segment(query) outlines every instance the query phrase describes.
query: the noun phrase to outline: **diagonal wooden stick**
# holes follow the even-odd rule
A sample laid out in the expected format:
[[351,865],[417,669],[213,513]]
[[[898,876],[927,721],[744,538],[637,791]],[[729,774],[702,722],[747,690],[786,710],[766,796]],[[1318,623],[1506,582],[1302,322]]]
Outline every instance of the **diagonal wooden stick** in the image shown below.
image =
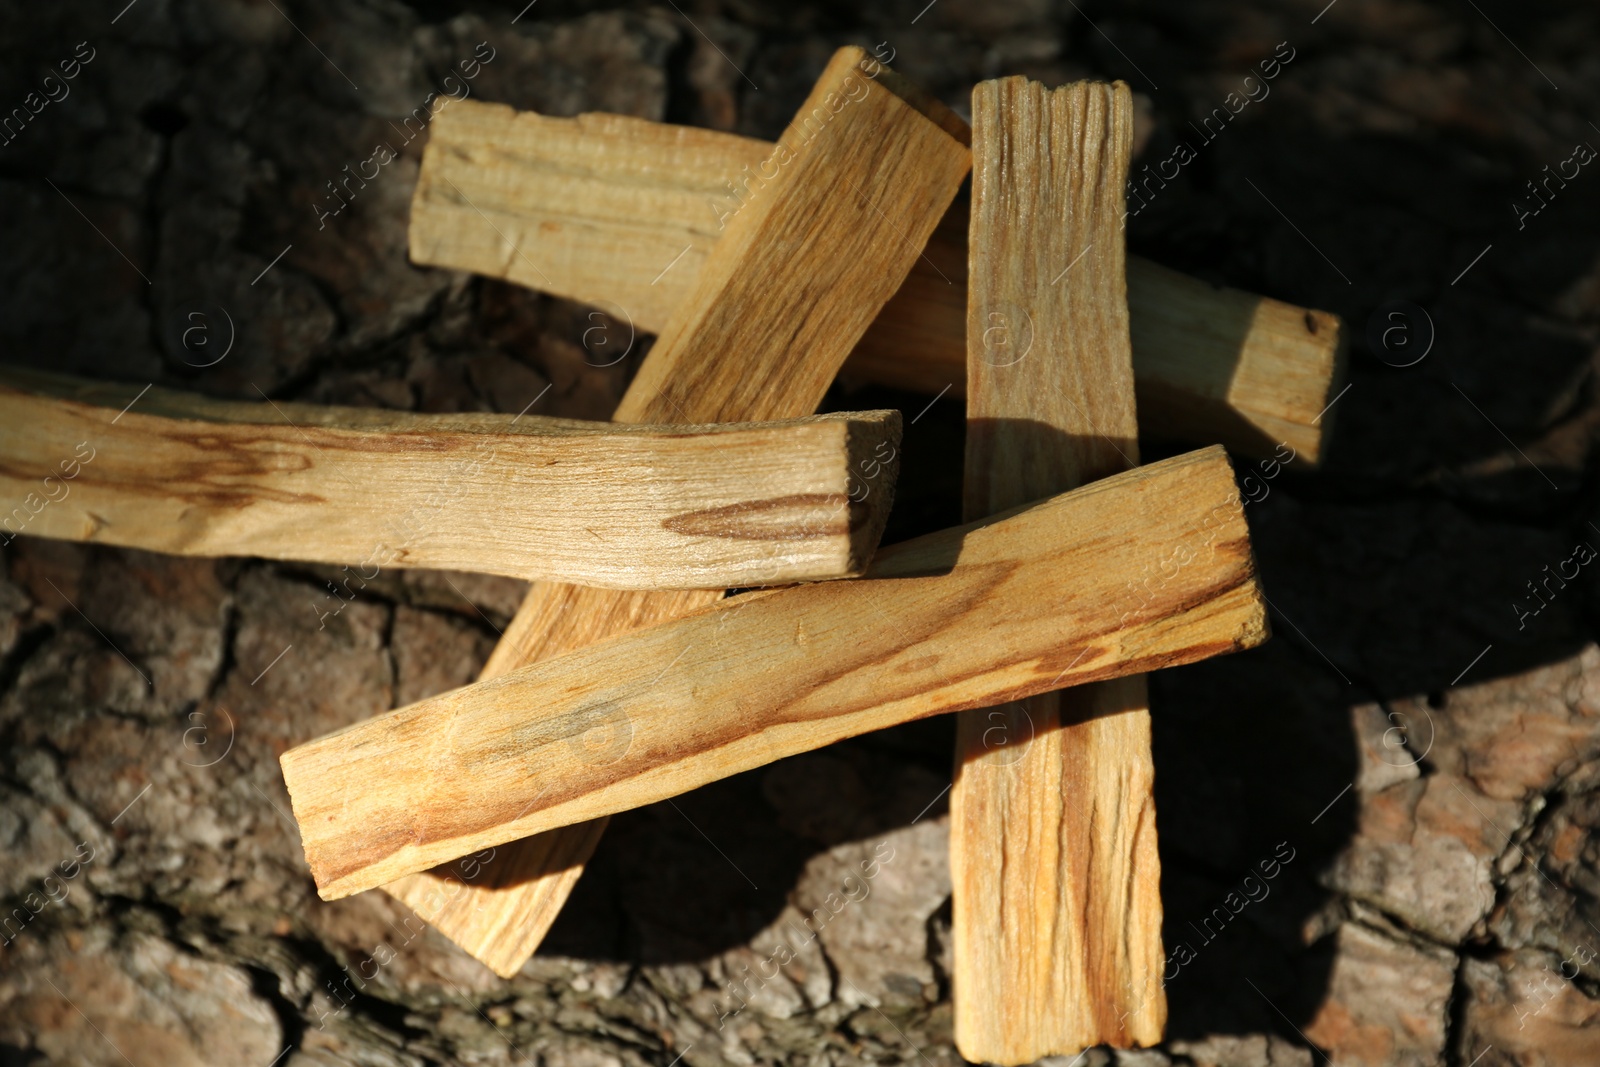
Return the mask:
[[[964,122],[854,47],[838,51],[766,163],[755,167],[718,243],[677,305],[616,414],[624,421],[728,421],[805,415],[813,411],[847,355],[904,278],[971,167]],[[575,882],[604,827],[592,823],[499,850],[468,883],[449,867],[403,880],[390,890],[439,930],[502,975],[513,975],[537,947]],[[616,594],[542,583],[534,587],[483,672],[484,678],[713,603],[720,594]],[[501,257],[521,262],[525,253],[502,241]],[[871,468],[861,472],[871,493]]]
[[1215,445],[965,526],[882,550],[865,578],[750,593],[732,603],[626,635],[380,716],[288,751],[280,758],[309,863],[323,898],[335,899],[468,852],[673,796],[707,782],[857,734],[940,712],[983,706],[1074,684],[1185,663],[1258,644],[1267,637],[1264,605],[1255,580],[1243,510],[1226,455]]
[[[538,580],[561,576],[590,585],[637,589],[739,586],[848,576],[862,572],[887,518],[899,435],[899,412],[832,415],[773,423],[659,428],[492,414],[431,415],[288,403],[232,403],[162,389],[113,386],[8,370],[0,374],[0,498],[19,502],[0,518],[0,540],[20,533],[188,555],[246,555],[350,565],[342,596],[352,595],[386,567],[455,568]],[[875,468],[878,492],[869,492],[860,474]]]
[[[951,795],[954,1041],[967,1060],[1015,1066],[1101,1044],[1123,1047],[1159,1042],[1165,1017],[1149,712],[1140,674],[958,716],[956,773]],[[1131,142],[1131,97],[1126,84],[1079,83],[1052,91],[1022,77],[980,83],[973,92],[973,205],[970,234],[965,511],[969,519],[1122,471],[1138,462],[1121,218]]]
[[[412,204],[410,245],[413,261],[499,277],[598,306],[642,331],[658,331],[685,297],[725,228],[728,215],[760,193],[773,145],[743,137],[604,113],[558,119],[467,100],[435,119]],[[1219,442],[1246,454],[1272,455],[1283,441],[1312,466],[1320,460],[1333,412],[1324,412],[1343,387],[1345,330],[1337,316],[1206,283],[1133,256],[1127,270],[1136,385],[1147,432],[1203,443]],[[902,286],[855,348],[844,373],[868,380],[958,397],[964,391],[967,209],[959,201],[939,226]]]

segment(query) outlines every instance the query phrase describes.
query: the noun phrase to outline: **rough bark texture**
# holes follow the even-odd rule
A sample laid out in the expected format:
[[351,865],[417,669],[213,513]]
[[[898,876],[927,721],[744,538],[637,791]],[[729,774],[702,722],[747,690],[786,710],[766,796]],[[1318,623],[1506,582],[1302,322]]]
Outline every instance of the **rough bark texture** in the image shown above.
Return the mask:
[[[1600,650],[1593,645],[1600,591],[1576,544],[1600,545],[1593,444],[1600,428],[1594,378],[1600,287],[1594,167],[1560,167],[1594,131],[1596,13],[1582,6],[1478,4],[1434,0],[1282,5],[1263,0],[981,3],[955,0],[818,8],[771,4],[594,10],[543,0],[512,26],[513,6],[140,2],[123,12],[34,5],[7,14],[0,107],[23,107],[0,153],[0,349],[7,362],[259,401],[259,396],[428,410],[523,410],[571,417],[609,416],[644,345],[624,317],[405,262],[405,215],[420,145],[396,129],[484,39],[496,50],[469,84],[474,97],[564,115],[595,108],[776,137],[836,45],[888,43],[895,67],[959,109],[980,77],[1125,78],[1140,97],[1134,174],[1165,172],[1129,225],[1129,250],[1202,277],[1345,315],[1358,337],[1396,299],[1425,306],[1440,337],[1423,361],[1399,369],[1358,350],[1323,474],[1257,462],[1244,488],[1278,640],[1260,650],[1151,679],[1171,1022],[1160,1049],[1082,1057],[1079,1066],[1324,1064],[1577,1065],[1600,1062]],[[571,1065],[956,1063],[949,1035],[945,790],[952,725],[930,720],[799,757],[616,819],[550,939],[517,980],[500,983],[382,895],[318,903],[287,810],[275,758],[286,746],[473,678],[521,592],[514,583],[462,575],[383,573],[362,586],[337,569],[179,559],[34,541],[21,531],[0,570],[0,920],[0,1062],[67,1064],[523,1064]],[[957,521],[962,412],[947,396],[910,424],[891,541]],[[925,408],[928,395],[837,392],[831,406]],[[341,212],[327,186],[347,165],[373,176]],[[90,53],[64,99],[46,69]],[[385,139],[399,158],[367,165]]]

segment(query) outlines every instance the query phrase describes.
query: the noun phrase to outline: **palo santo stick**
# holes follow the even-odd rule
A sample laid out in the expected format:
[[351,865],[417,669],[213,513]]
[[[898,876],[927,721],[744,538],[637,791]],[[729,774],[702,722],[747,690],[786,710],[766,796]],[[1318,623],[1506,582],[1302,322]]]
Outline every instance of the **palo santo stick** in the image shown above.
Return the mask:
[[[830,578],[862,573],[887,517],[890,492],[860,493],[862,465],[896,455],[900,413],[874,412],[732,426],[641,427],[526,416],[479,414],[427,415],[299,404],[229,403],[152,387],[127,410],[139,390],[9,371],[0,377],[0,498],[23,501],[0,521],[0,531],[198,556],[240,555],[380,567],[461,569],[531,579],[565,578],[594,585],[630,588],[704,588]],[[893,462],[881,464],[885,490],[894,478]]]
[[[834,57],[784,136],[745,186],[741,203],[724,212],[725,234],[674,300],[671,316],[616,413],[624,421],[730,420],[806,414],[814,410],[846,356],[908,271],[971,166],[964,123],[856,49],[842,49]],[[411,877],[387,888],[433,925],[504,977],[515,973],[536,948],[570,892],[603,830],[603,822],[573,827],[500,850],[467,881],[446,867]],[[612,593],[536,584],[483,672],[486,678],[642,625],[663,621],[714,601],[719,594],[672,596]],[[650,175],[660,163],[671,189],[675,153],[667,144],[646,140],[647,153],[604,139],[551,158],[554,166],[593,170],[611,165],[605,154],[615,149]],[[471,167],[438,178],[473,216],[496,209],[498,194],[474,184]],[[671,196],[613,190],[630,211],[668,212]],[[651,274],[670,278],[682,245],[664,253]],[[505,234],[516,245],[537,244],[535,235],[515,227]],[[860,469],[868,494],[875,492],[871,463]],[[630,241],[609,250],[608,258],[633,253]],[[522,255],[502,249],[502,260],[527,264]]]
[[[1123,1047],[1159,1042],[1165,1017],[1161,922],[1149,717],[1144,676],[1131,675],[958,715],[956,772],[951,794],[951,842],[954,1038],[963,1058],[976,1063],[1019,1065],[1101,1044]],[[1137,434],[1121,220],[1132,137],[1131,95],[1126,85],[1082,82],[1053,91],[1024,77],[979,83],[972,97],[974,170],[968,327],[965,513],[969,520],[1118,472],[1137,462]]]
[[[917,92],[855,47],[838,50],[798,114],[748,188],[748,199],[728,217],[725,232],[666,325],[615,416],[624,421],[666,418],[690,403],[744,420],[795,414],[798,397],[814,410],[844,359],[904,279],[970,167],[966,125],[948,109]],[[768,354],[783,359],[781,388],[749,370],[747,363]]]
[[1185,663],[1258,644],[1267,633],[1243,512],[1226,453],[1214,447],[1125,473],[993,518],[882,550],[864,578],[746,594],[751,598],[619,637],[359,723],[283,754],[280,760],[319,894],[333,900],[452,858],[526,835],[659,801],[717,779],[858,734],[929,715],[1018,699],[1059,687]]
[[[1232,288],[1216,286],[1135,256],[1128,256],[1126,276],[1137,402],[1145,434],[1162,439],[1222,443],[1244,455],[1271,456],[1285,442],[1314,467],[1320,462],[1333,418],[1327,407],[1344,388],[1349,337],[1338,315],[1307,309]],[[965,385],[965,350],[954,342],[965,323],[967,204],[958,202],[940,225],[902,289],[886,307],[846,365],[845,372],[869,381],[934,393],[953,383],[952,396]]]
[[[382,887],[460,947],[502,977],[513,977],[538,947],[578,881],[609,820],[602,818],[528,837],[456,865],[447,864],[400,878]],[[626,592],[552,583],[534,584],[480,674],[480,680],[494,679],[525,665],[547,660],[613,636],[676,619],[718,602],[722,591]],[[604,723],[581,740],[584,747],[603,752],[616,742]]]
[[[564,120],[468,100],[441,113],[433,126],[412,205],[410,248],[413,261],[499,277],[622,313],[641,331],[658,331],[687,294],[728,219],[761,186],[772,144],[723,133],[601,113]],[[1138,402],[1148,431],[1187,440],[1224,443],[1248,455],[1271,455],[1282,440],[1313,466],[1320,460],[1330,418],[1322,412],[1343,386],[1346,333],[1338,316],[1208,284],[1131,256],[1127,274]],[[965,386],[966,208],[958,203],[847,363],[845,373],[895,386],[960,395]]]

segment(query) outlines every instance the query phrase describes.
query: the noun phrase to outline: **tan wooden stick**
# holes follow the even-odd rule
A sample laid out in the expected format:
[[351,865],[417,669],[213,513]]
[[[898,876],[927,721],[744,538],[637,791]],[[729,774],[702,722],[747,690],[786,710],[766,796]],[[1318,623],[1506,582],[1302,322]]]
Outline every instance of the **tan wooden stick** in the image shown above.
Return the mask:
[[[413,261],[490,275],[598,306],[644,332],[658,331],[689,292],[730,216],[762,189],[773,145],[743,137],[604,113],[559,119],[466,100],[436,118],[411,207],[410,246]],[[1284,441],[1312,466],[1320,460],[1332,415],[1323,411],[1343,387],[1346,332],[1339,317],[1199,281],[1135,257],[1128,260],[1128,288],[1138,401],[1147,432],[1203,443],[1220,442],[1249,455],[1270,455]],[[891,385],[959,396],[965,387],[966,207],[958,202],[848,361],[845,373]]]
[[[899,412],[870,412],[757,424],[653,428],[524,416],[481,414],[426,415],[287,403],[229,403],[162,389],[97,385],[72,379],[10,371],[0,374],[0,498],[19,502],[0,519],[0,537],[26,534],[196,556],[243,555],[352,565],[356,590],[384,567],[452,568],[534,579],[562,577],[590,585],[638,589],[770,584],[861,574],[887,518],[898,448]],[[875,488],[860,476],[876,469]]]
[[[956,772],[951,794],[954,1037],[966,1060],[1018,1066],[1102,1043],[1123,1047],[1159,1042],[1164,1021],[1160,905],[1149,720],[1142,674],[958,715]],[[971,217],[965,511],[969,519],[1122,471],[1138,460],[1121,214],[1131,146],[1131,96],[1126,84],[1077,83],[1052,92],[1022,77],[980,83],[973,92],[973,209]]]
[[714,780],[857,734],[933,714],[1014,700],[1059,687],[1186,663],[1261,643],[1267,630],[1243,513],[1227,455],[1215,445],[972,524],[882,550],[865,578],[750,593],[734,602],[601,643],[362,722],[284,753],[281,762],[310,867],[324,899],[336,899],[475,850],[664,799]]
[[[856,48],[840,49],[768,159],[753,162],[722,217],[722,237],[674,302],[667,322],[616,415],[625,421],[737,420],[807,414],[814,410],[847,354],[902,281],[971,167],[965,124]],[[388,888],[431,924],[504,977],[516,973],[542,940],[599,839],[604,823],[575,827],[500,849],[469,883],[450,867],[415,875]],[[532,589],[484,671],[484,678],[713,603],[720,594],[662,595],[611,593],[541,583]],[[502,261],[531,262],[531,258],[497,237]],[[652,272],[670,278],[681,245],[663,256]],[[476,203],[481,188],[457,188],[458,204]],[[513,228],[504,237],[532,249],[532,235]],[[579,168],[602,163],[581,153],[567,162]],[[876,466],[858,471],[872,493]],[[638,210],[658,210],[646,188]],[[602,144],[599,151],[634,151],[626,145]]]

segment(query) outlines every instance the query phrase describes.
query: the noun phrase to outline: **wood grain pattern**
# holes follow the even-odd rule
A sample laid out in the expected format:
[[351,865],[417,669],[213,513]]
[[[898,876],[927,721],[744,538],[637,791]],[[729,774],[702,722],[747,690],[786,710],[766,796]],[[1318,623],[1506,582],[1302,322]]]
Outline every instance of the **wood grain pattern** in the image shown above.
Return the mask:
[[[541,943],[581,875],[609,820],[604,817],[517,840],[494,849],[471,864],[447,863],[387,883],[383,889],[413,909],[421,917],[503,978],[515,975]],[[723,591],[629,592],[539,582],[531,589],[480,674],[480,681],[497,678],[527,664],[541,662],[612,636],[674,620],[717,603]],[[596,738],[604,745],[604,730]]]
[[[912,93],[856,47],[836,54],[766,162],[746,184],[745,198],[727,220],[722,236],[666,325],[615,416],[622,421],[680,420],[689,403],[714,416],[713,422],[791,416],[798,398],[809,414],[826,390],[843,360],[900,285],[970,169],[970,151],[951,132],[966,133],[964,124],[941,105]],[[791,357],[771,376],[749,374],[735,358],[753,360],[752,353],[779,353]]]
[[[1350,335],[1340,317],[1193,278],[1133,255],[1127,259],[1127,288],[1137,401],[1144,435],[1156,439],[1221,443],[1242,454],[1268,457],[1284,442],[1312,467],[1322,462],[1334,414],[1326,408],[1345,386]],[[965,348],[958,340],[966,320],[968,203],[959,200],[941,223],[910,276],[847,362],[844,373],[865,380],[937,394],[953,382],[952,396],[965,386]]]
[[[1142,674],[958,715],[955,779],[951,791],[951,841],[954,1038],[968,1061],[1018,1065],[1103,1044],[1125,1047],[1159,1042],[1165,1015],[1150,723]],[[1023,77],[980,83],[973,92],[973,206],[970,235],[965,510],[968,520],[1115,473],[1137,463],[1137,431],[1121,219],[1132,136],[1131,96],[1126,84],[1079,83],[1052,91]]]
[[[735,426],[647,427],[492,414],[433,415],[289,404],[224,402],[152,388],[124,411],[140,389],[97,386],[56,377],[7,372],[0,376],[0,497],[20,503],[0,519],[0,531],[198,556],[244,555],[384,568],[444,568],[635,589],[746,586],[860,574],[886,519],[898,452],[899,413],[874,412]],[[877,461],[879,492],[867,492],[860,471]]]
[[[758,190],[774,145],[733,135],[601,113],[561,119],[466,100],[435,119],[412,204],[410,244],[413,261],[504,278],[608,309],[642,331],[658,332],[689,292],[732,214]],[[1222,443],[1249,455],[1271,455],[1285,441],[1310,465],[1320,460],[1331,419],[1320,414],[1343,387],[1347,332],[1337,316],[1202,282],[1132,256],[1127,265],[1137,397],[1149,433],[1184,440]],[[965,386],[967,206],[959,201],[935,232],[894,297],[885,306],[844,367],[848,375],[902,387],[960,395]]]
[[[468,269],[550,293],[599,305],[618,300],[639,329],[658,333],[685,298],[737,204],[727,184],[745,170],[757,170],[775,146],[712,131],[601,113],[557,118],[467,99],[443,110],[434,119],[413,199],[408,237],[411,257],[417,263]],[[618,271],[626,272],[632,284],[618,286]]]
[[[854,48],[839,50],[778,144],[751,163],[738,195],[716,217],[723,234],[674,300],[668,321],[616,414],[625,421],[738,420],[813,412],[849,351],[904,277],[971,166],[964,123]],[[590,823],[502,848],[468,885],[449,866],[407,878],[389,889],[437,928],[504,977],[515,973],[538,946],[582,870],[603,828]],[[711,603],[719,593],[670,596],[615,593],[536,584],[488,663],[485,677]],[[638,210],[638,183],[653,188],[654,161],[640,165],[626,139],[609,135],[566,147],[592,171],[606,171],[608,155],[633,159],[644,182],[622,178],[590,201],[580,190],[562,211],[606,216]],[[553,120],[536,120],[531,131],[478,149],[491,155],[541,150]],[[654,217],[668,217],[685,181],[668,150],[660,161],[670,193],[648,203]],[[478,200],[466,187],[478,167],[456,169],[461,203]],[[543,218],[530,233],[558,232],[571,222]],[[858,470],[869,493],[877,492],[874,465]],[[680,268],[664,258],[652,271],[664,279]],[[621,236],[610,252],[619,257],[633,246]],[[608,130],[627,129],[631,120],[600,123]],[[469,215],[456,213],[457,226],[471,227]]]
[[1184,663],[1256,645],[1268,632],[1242,509],[1226,453],[1215,447],[1134,470],[996,517],[884,549],[863,579],[760,591],[681,619],[618,637],[372,719],[286,752],[280,760],[313,874],[324,899],[335,899],[504,841],[647,804],[799,752],[915,718],[1013,700],[1056,688]]

